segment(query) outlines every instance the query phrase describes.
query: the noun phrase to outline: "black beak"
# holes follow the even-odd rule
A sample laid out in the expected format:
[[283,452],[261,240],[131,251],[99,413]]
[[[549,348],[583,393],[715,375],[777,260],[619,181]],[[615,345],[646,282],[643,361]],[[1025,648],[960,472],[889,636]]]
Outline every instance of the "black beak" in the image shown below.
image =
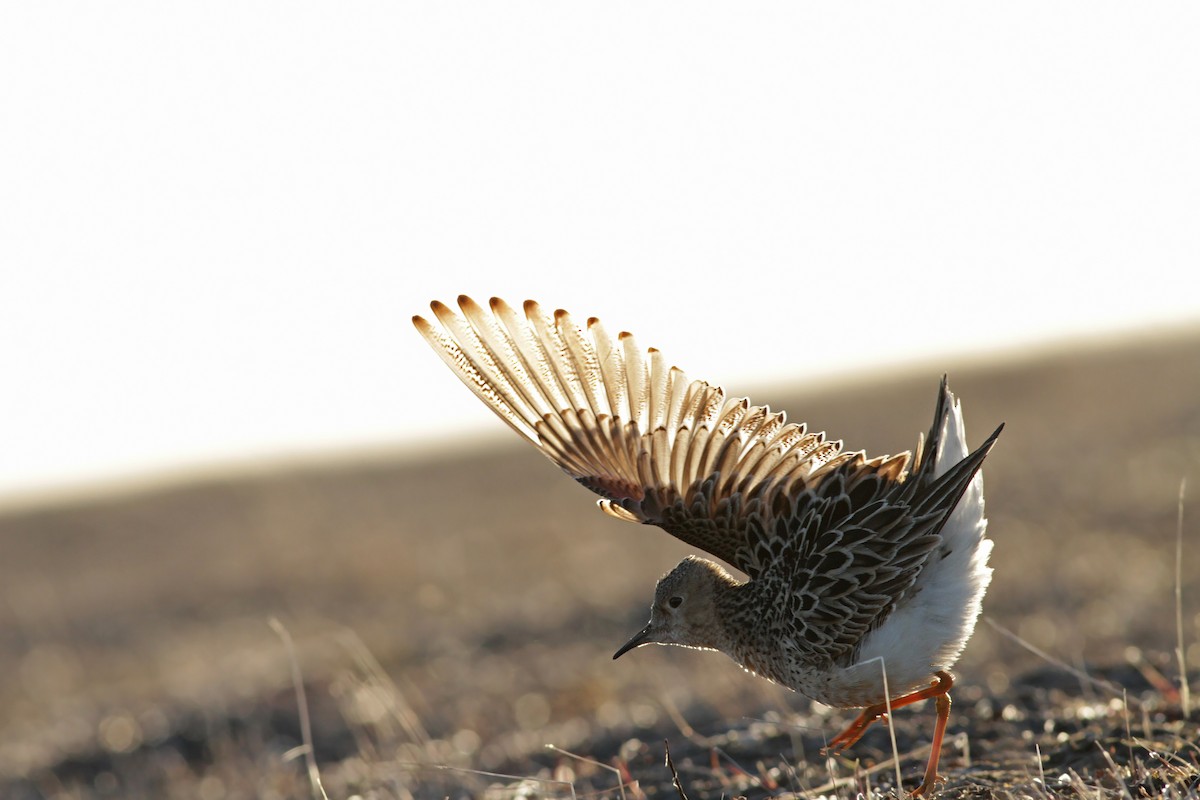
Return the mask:
[[627,642],[613,655],[613,659],[615,660],[625,653],[642,645],[649,643],[649,639],[651,632],[651,625],[649,624],[635,635]]

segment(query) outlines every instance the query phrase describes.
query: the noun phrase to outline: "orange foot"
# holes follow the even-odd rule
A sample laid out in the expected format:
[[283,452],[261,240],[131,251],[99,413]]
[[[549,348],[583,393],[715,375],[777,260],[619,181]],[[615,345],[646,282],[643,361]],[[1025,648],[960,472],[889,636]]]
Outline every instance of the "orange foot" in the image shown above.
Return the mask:
[[[953,678],[947,671],[937,671],[935,680],[928,687],[894,699],[889,705],[892,710],[926,699],[936,698],[937,716],[930,757],[922,783],[911,795],[918,796],[926,794],[939,779],[937,768],[950,709],[949,692],[953,685]],[[886,717],[889,707],[888,703],[877,703],[864,709],[856,719],[843,731],[831,740],[821,752],[825,755],[834,752],[840,752],[854,745],[863,735],[869,726],[877,720]]]

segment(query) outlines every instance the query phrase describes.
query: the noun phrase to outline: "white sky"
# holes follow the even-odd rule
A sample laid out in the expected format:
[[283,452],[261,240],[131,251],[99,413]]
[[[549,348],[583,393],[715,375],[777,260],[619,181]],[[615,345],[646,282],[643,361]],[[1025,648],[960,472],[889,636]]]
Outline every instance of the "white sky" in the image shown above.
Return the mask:
[[0,496],[192,465],[402,443],[466,430],[506,433],[428,350],[408,321],[435,297],[531,297],[633,332],[693,374],[731,387],[1119,329],[1200,319],[1200,3],[811,3],[171,2],[145,2],[4,3],[0,21]]

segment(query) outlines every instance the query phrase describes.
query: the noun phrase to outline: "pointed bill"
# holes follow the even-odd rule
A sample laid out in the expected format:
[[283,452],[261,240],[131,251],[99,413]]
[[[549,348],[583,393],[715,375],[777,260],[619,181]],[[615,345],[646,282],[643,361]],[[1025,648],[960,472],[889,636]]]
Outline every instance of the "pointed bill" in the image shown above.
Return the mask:
[[642,645],[651,643],[651,625],[647,623],[647,626],[637,633],[627,642],[613,655],[613,659],[615,660],[625,653]]

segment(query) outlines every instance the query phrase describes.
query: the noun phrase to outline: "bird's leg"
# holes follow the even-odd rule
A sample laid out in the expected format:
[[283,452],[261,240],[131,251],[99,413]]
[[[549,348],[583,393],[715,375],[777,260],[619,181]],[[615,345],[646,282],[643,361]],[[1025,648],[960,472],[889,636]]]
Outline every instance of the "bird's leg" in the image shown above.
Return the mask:
[[[855,744],[873,722],[888,714],[889,703],[878,703],[865,708],[850,726],[829,742],[823,753],[843,751]],[[948,693],[953,685],[953,678],[948,672],[939,671],[929,687],[893,699],[889,704],[892,710],[923,700],[935,697],[947,697],[946,718],[948,718],[949,708]],[[939,701],[938,712],[939,728],[935,730],[935,744],[940,745],[939,729],[943,734],[945,725]],[[932,768],[936,774],[936,754],[932,763]]]
[[827,743],[826,747],[821,750],[823,755],[833,752],[839,752],[850,747],[858,741],[873,722],[886,714],[887,708],[884,704],[875,704],[864,709],[856,719],[842,732]]
[[[951,702],[949,693],[937,696],[936,701],[937,716],[929,761],[925,773],[922,784],[911,793],[915,797],[922,795],[930,789],[939,778],[937,770],[944,735],[947,725]],[[944,674],[939,672],[939,677]]]

